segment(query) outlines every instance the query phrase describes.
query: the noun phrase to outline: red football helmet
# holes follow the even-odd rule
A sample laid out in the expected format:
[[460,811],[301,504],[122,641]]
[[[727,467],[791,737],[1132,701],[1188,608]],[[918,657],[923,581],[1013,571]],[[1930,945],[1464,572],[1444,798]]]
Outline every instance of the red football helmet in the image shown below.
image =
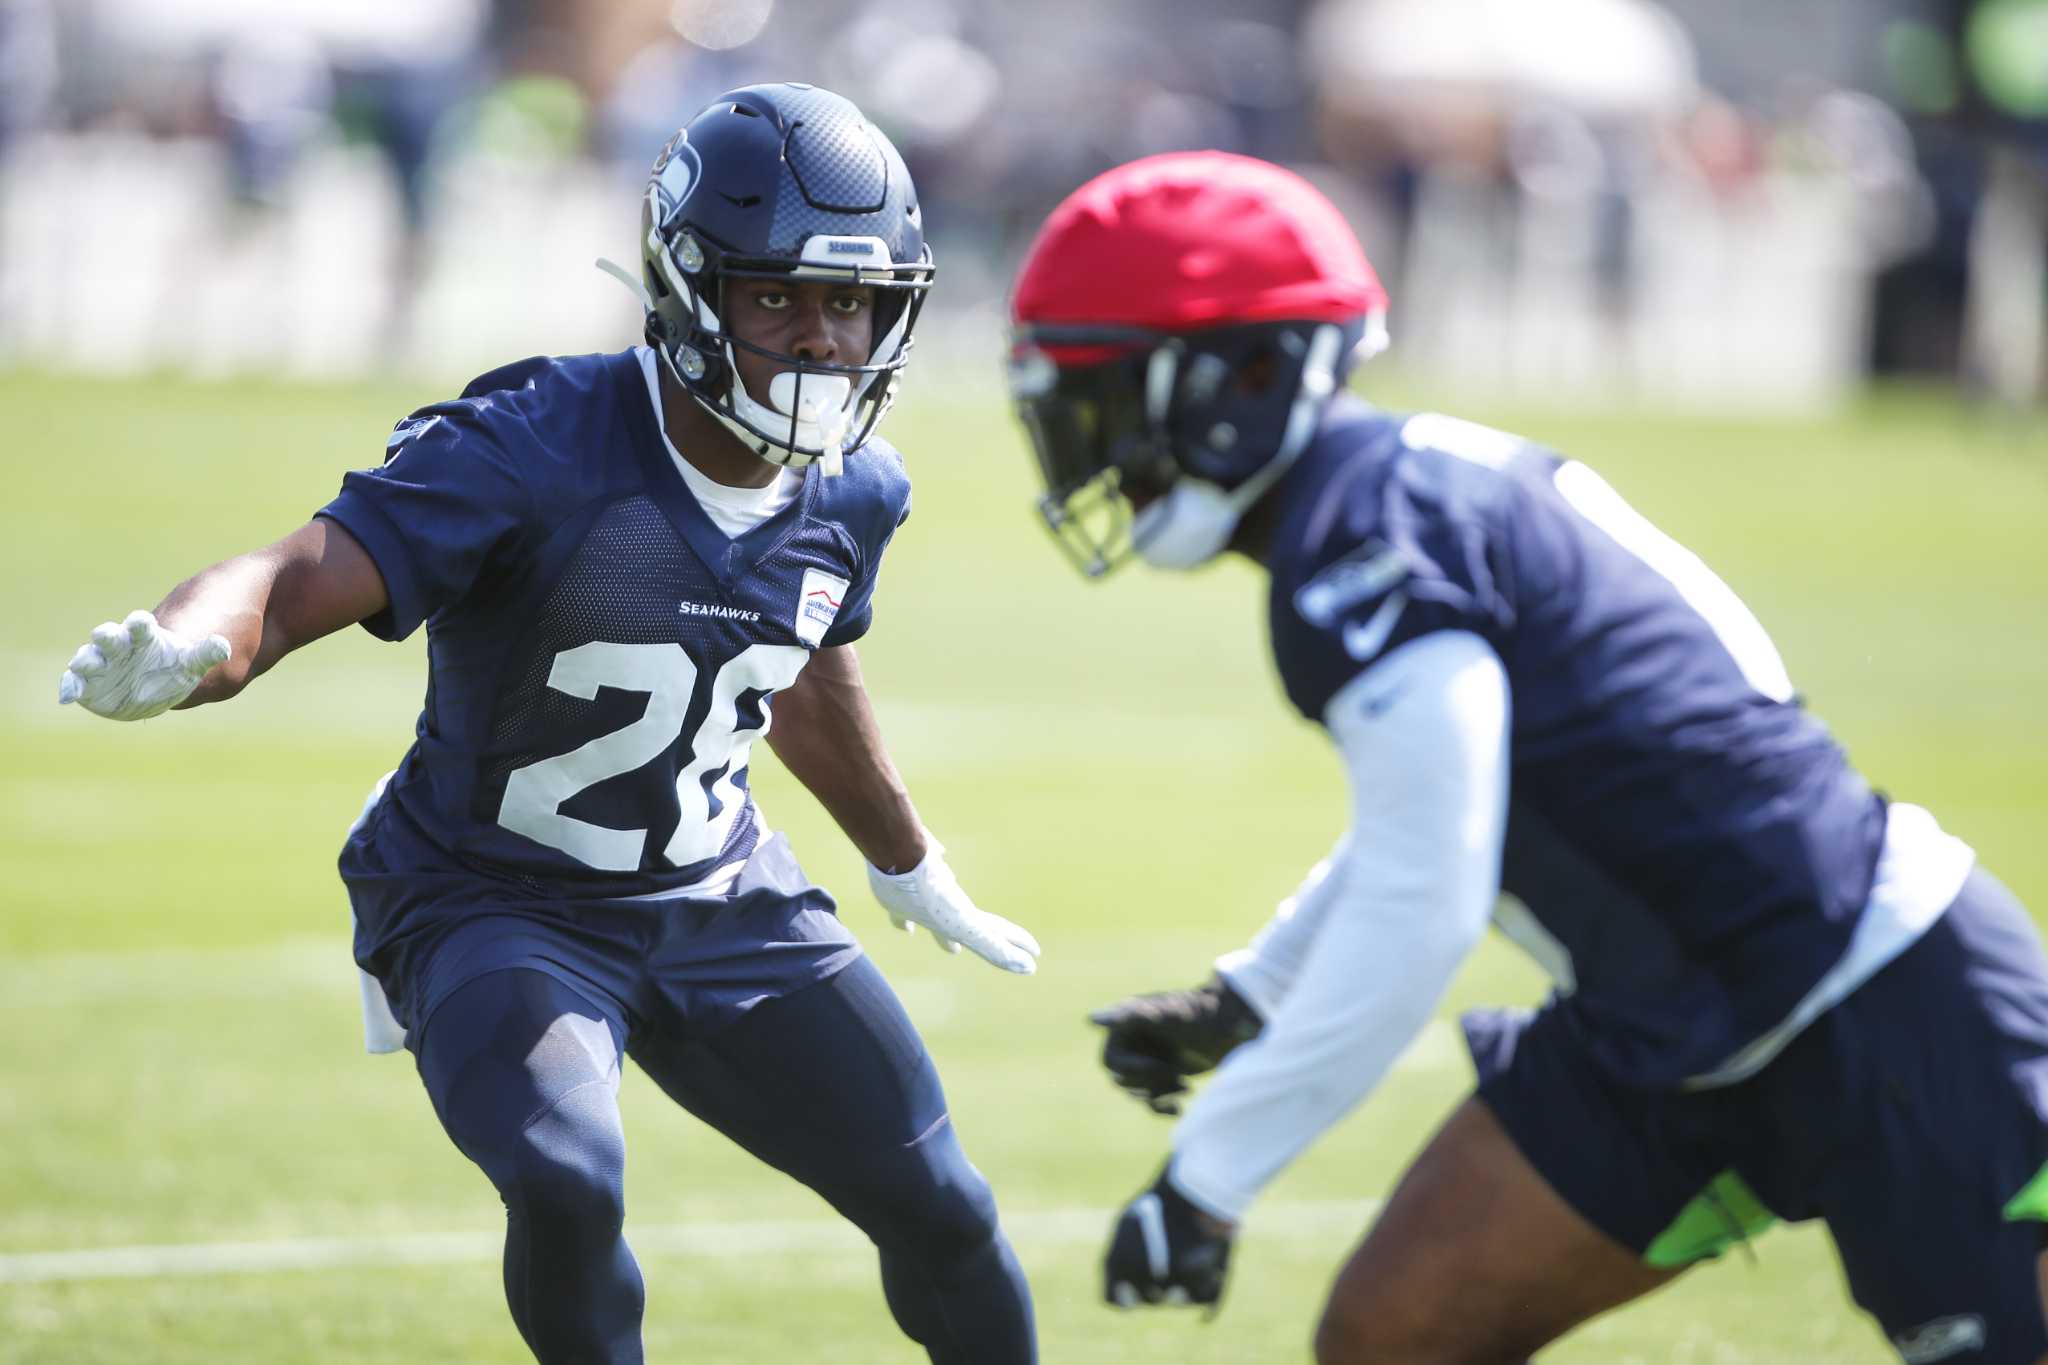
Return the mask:
[[1020,269],[1012,301],[1011,387],[1046,480],[1040,513],[1085,574],[1099,576],[1134,551],[1162,567],[1193,567],[1220,552],[1240,518],[1300,453],[1352,362],[1384,345],[1387,296],[1353,232],[1329,200],[1300,176],[1264,161],[1218,151],[1150,156],[1103,173],[1074,192],[1049,216]]

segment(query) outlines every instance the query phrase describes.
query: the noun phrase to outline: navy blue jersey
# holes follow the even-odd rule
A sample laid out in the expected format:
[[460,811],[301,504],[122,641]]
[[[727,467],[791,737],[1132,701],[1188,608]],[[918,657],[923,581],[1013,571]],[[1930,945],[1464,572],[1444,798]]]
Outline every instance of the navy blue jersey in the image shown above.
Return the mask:
[[364,626],[395,641],[427,625],[430,676],[415,739],[376,814],[343,852],[344,877],[403,879],[426,899],[573,899],[655,894],[692,885],[748,856],[760,833],[746,782],[749,745],[768,728],[771,695],[794,680],[814,649],[851,642],[867,630],[877,572],[887,543],[909,509],[909,484],[896,451],[876,440],[849,455],[839,478],[808,469],[794,502],[735,540],[718,530],[691,494],[664,446],[636,351],[523,361],[478,378],[458,400],[422,409],[396,429],[383,467],[347,474],[340,495],[321,511],[363,544],[384,577],[391,605]]
[[1387,652],[1431,631],[1467,631],[1484,638],[1502,661],[1511,688],[1511,784],[1502,885],[1541,926],[1532,946],[1565,953],[1570,1008],[1601,1063],[1628,1082],[1668,1086],[1708,1072],[1781,1023],[1845,951],[1869,894],[1885,830],[1885,809],[1822,725],[1799,706],[1772,643],[1734,594],[1697,559],[1642,518],[1588,468],[1510,436],[1441,416],[1394,417],[1345,398],[1284,484],[1271,561],[1271,642],[1289,700],[1317,721],[1336,691]]

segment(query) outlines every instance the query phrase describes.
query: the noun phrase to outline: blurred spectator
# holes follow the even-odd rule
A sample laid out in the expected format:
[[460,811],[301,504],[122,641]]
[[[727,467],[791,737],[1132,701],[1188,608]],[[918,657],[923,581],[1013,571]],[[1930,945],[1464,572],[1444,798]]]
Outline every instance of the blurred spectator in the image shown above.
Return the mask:
[[334,74],[334,118],[344,136],[374,146],[388,167],[401,210],[402,231],[390,264],[380,346],[385,354],[405,356],[415,320],[413,304],[421,288],[429,248],[430,180],[439,134],[449,116],[477,87],[483,75],[481,45],[487,13],[483,0],[388,0],[374,6],[357,2],[323,9],[353,16],[353,20],[326,29],[324,43]]
[[1871,36],[1880,85],[1910,120],[1910,136],[1927,195],[1930,227],[1924,246],[1889,271],[1881,282],[1872,363],[1876,371],[1961,375],[1973,386],[2016,405],[2037,402],[2048,387],[2048,3],[2043,0],[1928,0],[1887,21]]
[[308,33],[287,28],[270,28],[236,36],[215,56],[209,86],[228,158],[235,197],[249,204],[276,207],[306,147],[327,129],[334,100],[334,85],[324,52]]
[[57,58],[55,28],[48,0],[0,0],[0,353],[6,349],[21,308],[11,295],[10,282],[17,274],[5,267],[16,245],[11,227],[15,153],[21,138],[45,125],[51,114],[57,83]]
[[2048,0],[1943,0],[1943,16],[1963,55],[1964,83],[1960,117],[1990,144],[1981,200],[1969,240],[1970,272],[1964,319],[1965,373],[2012,406],[2036,404],[2048,393]]
[[57,88],[57,56],[55,27],[49,0],[0,0],[0,155],[22,133],[41,126],[47,120]]
[[[1444,378],[1550,396],[1631,389],[1669,401],[1826,403],[1869,368],[1969,370],[2004,393],[2030,392],[2048,346],[2031,284],[2042,269],[2048,57],[2028,56],[2048,0],[1545,0],[1039,0],[1030,7],[929,0],[294,0],[104,0],[58,9],[48,0],[0,1],[0,181],[27,210],[0,217],[0,339],[12,348],[126,363],[319,367],[424,359],[459,371],[485,336],[585,337],[596,347],[632,334],[631,323],[587,273],[591,256],[629,251],[632,224],[615,210],[618,180],[637,181],[675,126],[720,90],[760,80],[807,79],[848,92],[897,140],[916,176],[944,278],[924,327],[926,365],[950,352],[977,366],[989,352],[1008,269],[1049,204],[1107,165],[1170,148],[1223,147],[1297,165],[1346,209],[1392,287],[1403,363]],[[147,182],[153,215],[103,232],[89,206]],[[134,300],[128,338],[86,338],[79,325],[114,291]],[[64,141],[20,143],[23,110],[51,109]],[[172,138],[137,162],[132,138]],[[1907,122],[1856,89],[1882,89]]]
[[1996,397],[2015,407],[2037,404],[2048,389],[2048,167],[2038,149],[2008,143],[1991,149],[1985,189],[1969,242],[1970,273],[1964,320],[1965,372]]
[[1395,333],[1407,361],[1487,383],[1551,392],[1614,382],[1623,372],[1638,261],[1635,207],[1661,134],[1688,113],[1699,96],[1692,52],[1683,30],[1658,6],[1639,0],[1567,0],[1540,8],[1492,0],[1328,0],[1311,15],[1302,38],[1307,67],[1316,81],[1320,127],[1333,160],[1376,192],[1371,221],[1357,223],[1395,296]]
[[723,91],[759,81],[788,78],[795,73],[773,71],[767,49],[746,40],[731,48],[704,46],[746,31],[700,24],[679,6],[673,18],[686,22],[695,39],[684,36],[684,24],[669,24],[636,52],[620,72],[598,110],[595,150],[633,180],[643,179],[658,152],[686,119]]

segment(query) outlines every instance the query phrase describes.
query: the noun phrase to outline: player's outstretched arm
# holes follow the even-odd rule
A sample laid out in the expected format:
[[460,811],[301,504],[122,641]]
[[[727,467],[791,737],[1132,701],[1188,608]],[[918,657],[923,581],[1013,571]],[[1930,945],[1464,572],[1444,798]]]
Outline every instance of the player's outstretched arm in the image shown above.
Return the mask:
[[123,621],[103,623],[75,654],[59,683],[59,704],[74,703],[109,719],[135,720],[231,697],[293,649],[381,611],[388,601],[383,579],[365,550],[338,525],[322,517],[269,546],[214,565],[179,584],[154,611],[133,611]]
[[[1132,1200],[1120,1218],[1105,1257],[1105,1296],[1116,1305],[1218,1301],[1228,1262],[1228,1242],[1260,1191],[1305,1148],[1368,1094],[1428,1021],[1461,961],[1483,932],[1497,894],[1506,809],[1510,701],[1505,671],[1490,647],[1475,635],[1446,633],[1413,642],[1355,678],[1328,703],[1324,721],[1344,760],[1352,793],[1351,835],[1304,889],[1316,928],[1269,983],[1284,988],[1255,1037],[1230,1047],[1215,1080],[1194,1100],[1175,1132],[1173,1156],[1152,1187]],[[1221,1009],[1220,993],[1214,1006],[1194,1001],[1193,1017],[1213,1020]],[[1245,977],[1226,973],[1223,981],[1236,991]]]
[[1034,971],[1040,945],[1023,927],[979,909],[961,888],[939,844],[921,824],[905,786],[883,746],[853,645],[819,648],[796,682],[775,696],[768,741],[784,764],[815,796],[868,861],[871,890],[898,927],[909,933],[922,924],[940,947],[954,953],[963,945],[994,965],[1022,975]]

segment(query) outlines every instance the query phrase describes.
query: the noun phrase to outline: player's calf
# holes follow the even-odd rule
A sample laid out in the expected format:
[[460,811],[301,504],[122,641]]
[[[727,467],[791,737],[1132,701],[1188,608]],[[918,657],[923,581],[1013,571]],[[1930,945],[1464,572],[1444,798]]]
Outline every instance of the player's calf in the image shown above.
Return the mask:
[[624,1238],[623,1139],[609,1087],[597,1082],[569,1092],[521,1131],[505,1174],[492,1174],[509,1213],[504,1264],[508,1302],[518,1326],[540,1362],[598,1361],[638,1365],[644,1292],[641,1276]]
[[1026,1363],[1036,1359],[1030,1297],[1021,1267],[1000,1228],[994,1197],[986,1179],[967,1159],[947,1118],[915,1142],[871,1164],[865,1214],[857,1219],[878,1245],[886,1300],[904,1333],[925,1347],[935,1365],[992,1365],[996,1362]]
[[624,1137],[616,1102],[617,1056],[610,1026],[583,998],[543,972],[522,969],[493,972],[462,985],[433,1014],[419,1043],[420,1073],[446,1132],[495,1186],[507,1209],[504,1275],[508,1306],[521,1335],[542,1365],[568,1362],[637,1365],[642,1359],[639,1331],[644,1304],[643,1281],[624,1238]]
[[634,1056],[650,1077],[678,1102],[757,1156],[810,1186],[864,1232],[880,1250],[886,1297],[900,1327],[938,1365],[1028,1365],[1037,1358],[1031,1299],[1022,1271],[999,1226],[990,1185],[962,1151],[935,1068],[913,1024],[875,965],[863,955],[826,980],[756,1006],[723,1031],[694,1040],[649,1033],[636,1038]]

